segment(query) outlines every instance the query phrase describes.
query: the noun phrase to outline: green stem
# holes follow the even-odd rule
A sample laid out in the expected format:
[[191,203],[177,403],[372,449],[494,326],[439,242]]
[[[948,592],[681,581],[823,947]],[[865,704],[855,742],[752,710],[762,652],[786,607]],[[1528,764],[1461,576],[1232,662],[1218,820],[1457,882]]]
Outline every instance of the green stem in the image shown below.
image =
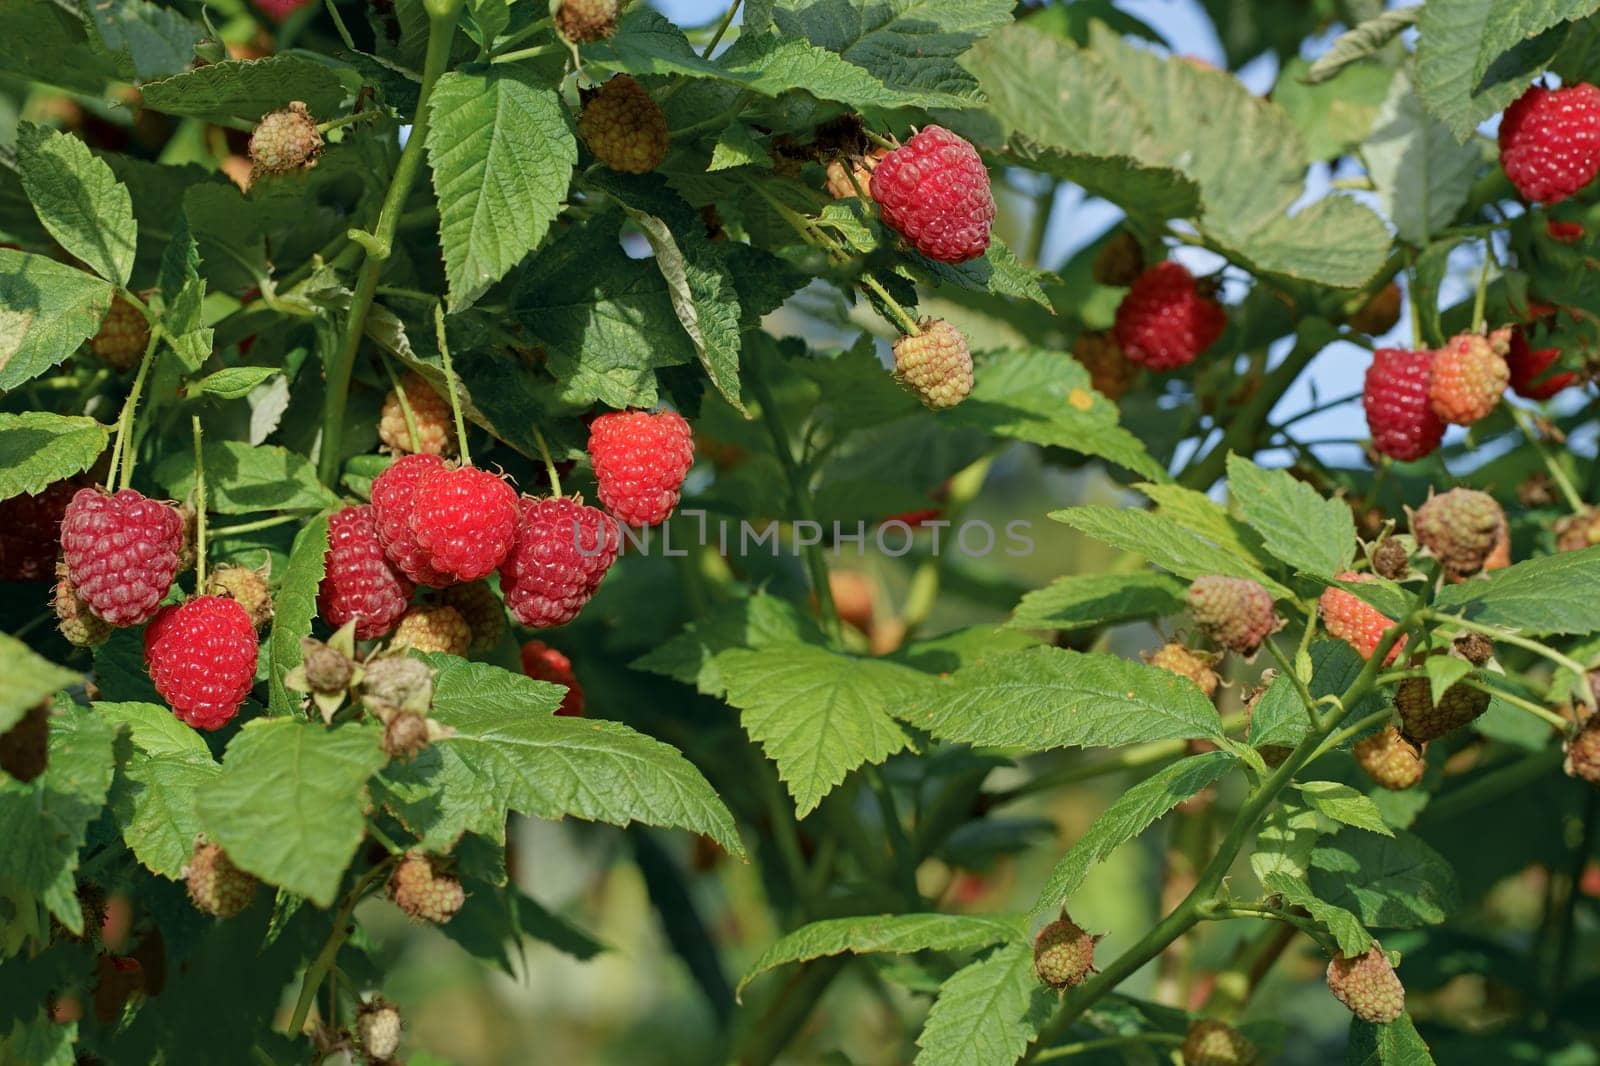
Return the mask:
[[[900,615],[902,629],[900,641],[908,640],[927,620],[935,606],[941,581],[942,557],[931,553],[919,563],[913,575]],[[980,491],[994,462],[1004,447],[984,456],[952,476],[944,510],[952,526]]]
[[310,1009],[323,980],[333,965],[339,951],[349,934],[353,911],[369,889],[388,869],[395,861],[392,857],[374,866],[350,890],[337,913],[328,939],[307,969],[288,1029],[290,1036],[302,1033]]
[[532,433],[537,446],[550,483],[552,495],[558,497],[562,495],[561,484],[557,468],[547,443],[542,433],[537,427],[532,427]]
[[549,15],[534,22],[499,41],[500,49],[508,48],[521,42],[551,26],[553,19]]
[[709,58],[730,27],[736,14],[741,6],[743,0],[732,0],[732,1],[709,42],[702,53],[702,58]]
[[1429,612],[1428,616],[1430,620],[1452,625],[1487,636],[1493,640],[1513,645],[1532,652],[1571,672],[1576,680],[1580,698],[1592,708],[1596,706],[1596,697],[1590,686],[1583,683],[1587,673],[1585,668],[1567,655],[1531,639],[1491,626],[1471,621],[1459,616],[1446,613]]
[[1030,216],[1025,262],[1038,268],[1060,184],[1059,179],[1050,178],[1033,198],[1033,210]]
[[788,1050],[795,1035],[805,1023],[820,998],[847,962],[850,956],[837,955],[806,963],[784,989],[772,1006],[747,1033],[749,1040],[743,1050],[736,1050],[734,1060],[739,1066],[768,1066]]
[[1600,791],[1589,787],[1579,830],[1573,843],[1569,868],[1561,874],[1562,897],[1559,902],[1559,920],[1549,993],[1545,1001],[1553,1008],[1563,999],[1571,976],[1573,949],[1577,940],[1574,928],[1576,905],[1580,894],[1579,885],[1588,862],[1600,817]]
[[905,897],[908,910],[920,910],[924,904],[916,883],[916,870],[918,862],[904,827],[891,789],[878,767],[870,765],[867,769],[868,782],[878,804],[890,846],[896,872],[900,880],[900,888]]
[[1528,413],[1517,406],[1508,404],[1512,417],[1519,429],[1538,455],[1573,513],[1581,516],[1587,509],[1580,494],[1558,461],[1550,452],[1532,424]]
[[206,516],[207,504],[203,465],[202,431],[199,416],[195,414],[192,418],[192,426],[195,456],[196,557],[196,594],[204,594],[206,579]]
[[133,432],[138,404],[150,366],[161,337],[161,329],[155,326],[152,330],[134,380],[118,418],[117,436],[108,470],[106,488],[110,490],[119,487],[119,461],[121,466],[120,488],[130,488],[134,464],[134,450]]
[[1266,415],[1316,356],[1320,349],[1302,343],[1295,346],[1276,369],[1270,373],[1262,384],[1231,418],[1222,438],[1203,458],[1193,463],[1177,480],[1185,487],[1202,490],[1207,489],[1225,474],[1228,454],[1235,452],[1246,457],[1254,454],[1257,435],[1266,425]]
[[[805,477],[793,455],[790,435],[757,360],[751,359],[745,365],[745,374],[760,407],[762,419],[772,440],[777,457],[784,470],[796,508],[802,520],[819,529],[814,504]],[[841,627],[829,582],[827,564],[820,543],[805,545],[805,555],[823,626],[834,648],[841,645]]]
[[341,442],[352,369],[380,278],[406,201],[421,169],[431,121],[429,104],[435,85],[448,66],[451,43],[463,0],[437,0],[427,5],[430,26],[423,76],[412,128],[379,211],[378,219],[366,245],[366,254],[354,288],[341,342],[326,366],[326,393],[318,476],[330,487],[337,482],[342,450]]
[[1323,945],[1336,947],[1326,932],[1320,928],[1314,919],[1263,904],[1239,904],[1228,902],[1215,901],[1200,906],[1199,913],[1204,920],[1225,920],[1237,918],[1256,918],[1276,921],[1291,925]]
[[302,512],[278,515],[268,518],[221,527],[211,531],[212,540],[227,536],[259,531],[281,525],[306,521],[309,515]]
[[1270,656],[1295,688],[1305,708],[1312,729],[1320,731],[1324,728],[1321,717],[1316,709],[1316,702],[1304,680],[1270,636],[1265,642],[1265,646]]
[[513,62],[525,59],[533,58],[565,51],[567,47],[564,43],[553,42],[521,49],[497,55],[492,58],[491,63],[496,64]]
[[407,393],[393,369],[387,356],[380,354],[379,361],[390,382],[400,407],[406,428],[411,451],[416,453],[421,451],[421,443],[413,409]]
[[1055,1061],[1092,1051],[1149,1044],[1181,1045],[1185,1039],[1184,1035],[1158,1032],[1147,1032],[1134,1034],[1100,1038],[1059,1045],[1038,1056],[1036,1061]]
[[458,380],[454,371],[446,334],[445,317],[442,303],[434,305],[437,342],[441,355],[449,400],[457,433],[460,458],[463,465],[471,464],[465,423],[459,397]]
[[1349,726],[1331,733],[1316,750],[1308,762],[1312,761],[1329,751],[1334,750],[1346,741],[1390,719],[1394,713],[1391,707],[1386,707],[1363,718]]
[[1542,720],[1563,734],[1568,730],[1570,723],[1567,719],[1544,707],[1538,705],[1533,702],[1470,678],[1465,678],[1460,682],[1468,687],[1501,700]]
[[863,274],[859,284],[873,292],[890,312],[896,326],[903,334],[913,336],[920,332],[916,322],[871,274]]

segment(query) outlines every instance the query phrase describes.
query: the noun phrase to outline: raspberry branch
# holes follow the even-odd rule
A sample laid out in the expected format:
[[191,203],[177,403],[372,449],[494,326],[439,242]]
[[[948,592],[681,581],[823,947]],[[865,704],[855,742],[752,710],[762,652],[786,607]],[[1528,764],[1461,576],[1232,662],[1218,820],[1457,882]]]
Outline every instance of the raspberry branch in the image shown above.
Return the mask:
[[[115,487],[130,488],[135,463],[133,434],[138,404],[154,353],[163,335],[159,325],[153,325],[148,342],[133,383],[119,415],[116,437],[106,483],[108,489]],[[118,465],[120,459],[122,470],[119,484],[118,475]]]
[[195,460],[195,482],[194,491],[196,514],[196,546],[195,550],[196,590],[203,591],[206,586],[206,515],[207,505],[203,464],[202,431],[199,416],[192,417],[192,425]]
[[[446,334],[444,310],[442,304],[435,304],[435,320],[436,336],[443,363],[449,401],[457,433],[458,449],[462,466],[471,466],[465,424],[457,390],[458,382],[453,367]],[[413,427],[412,434],[415,442],[415,431]]]

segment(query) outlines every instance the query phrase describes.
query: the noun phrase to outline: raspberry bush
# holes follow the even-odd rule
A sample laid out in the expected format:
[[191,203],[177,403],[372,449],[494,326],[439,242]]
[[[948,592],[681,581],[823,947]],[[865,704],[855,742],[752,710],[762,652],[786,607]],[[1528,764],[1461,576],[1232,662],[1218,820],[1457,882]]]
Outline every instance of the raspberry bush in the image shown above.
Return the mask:
[[0,808],[0,1064],[617,1063],[1484,1063],[1593,1061],[1600,976],[1600,255],[1600,20],[1591,4],[1547,0],[1119,5],[1108,0],[735,0],[730,8],[584,0],[59,0],[0,4]]

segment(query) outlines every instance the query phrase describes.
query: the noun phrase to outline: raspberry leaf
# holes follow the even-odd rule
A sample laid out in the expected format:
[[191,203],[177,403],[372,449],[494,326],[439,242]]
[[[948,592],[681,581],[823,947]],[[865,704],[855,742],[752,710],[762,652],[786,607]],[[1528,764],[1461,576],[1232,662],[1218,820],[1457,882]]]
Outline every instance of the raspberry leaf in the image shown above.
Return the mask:
[[[564,202],[578,151],[569,116],[553,91],[534,85],[516,73],[496,69],[479,73],[451,72],[441,78],[430,101],[431,120],[427,144],[440,211],[439,233],[443,248],[452,311],[469,306],[541,242]],[[497,180],[485,180],[492,171]]]
[[908,745],[911,739],[883,708],[907,688],[927,684],[923,675],[897,664],[845,656],[816,647],[800,645],[755,651],[736,649],[719,654],[715,661],[729,703],[741,709],[741,723],[776,766],[795,803],[797,817],[805,817],[853,770],[864,764],[877,764]]
[[1167,671],[1114,656],[1043,647],[1012,654],[993,656],[955,671],[948,679],[922,685],[901,697],[892,710],[901,720],[942,740],[1038,752],[1064,747],[1114,746],[1148,741],[1195,738],[1222,739],[1221,723],[1215,708],[1194,684]]
[[[241,441],[218,441],[205,444],[203,452],[208,509],[215,514],[244,515],[270,511],[315,511],[338,504],[337,497],[318,481],[314,467],[306,457],[278,445],[250,445]],[[173,499],[187,499],[193,491],[195,461],[192,449],[172,452],[155,467],[154,476]]]
[[1191,579],[1207,574],[1246,578],[1259,582],[1278,598],[1289,595],[1285,586],[1264,574],[1259,568],[1193,533],[1168,517],[1146,511],[1120,509],[1102,506],[1087,506],[1052,512],[1048,516],[1096,539],[1125,550],[1139,552],[1153,563],[1181,577]]
[[1349,507],[1340,499],[1324,499],[1315,489],[1282,470],[1266,471],[1247,458],[1229,454],[1227,465],[1232,502],[1261,536],[1266,550],[1292,567],[1317,577],[1329,577],[1348,570],[1356,549],[1354,524]]
[[1010,943],[958,971],[942,984],[917,1041],[916,1066],[997,1066],[1018,1060],[1057,1005],[1058,995],[1041,983],[1035,974],[1031,946],[1026,943]]
[[193,852],[195,839],[202,829],[196,806],[196,795],[221,772],[201,734],[179,721],[167,707],[149,703],[95,703],[95,711],[109,721],[127,725],[133,748],[110,793],[110,804],[121,823],[124,840],[144,867],[161,876],[177,881]]
[[364,835],[368,779],[388,761],[380,745],[382,729],[374,724],[347,724],[334,729],[300,719],[276,718],[249,721],[228,744],[220,774],[198,790],[197,808],[206,836],[221,845],[234,864],[267,882],[306,898],[321,908],[334,903],[343,875]]
[[1264,884],[1268,878],[1279,874],[1303,881],[1309,869],[1313,850],[1320,835],[1318,815],[1314,810],[1291,799],[1286,799],[1275,806],[1267,815],[1258,831],[1254,850],[1250,857],[1251,869]]
[[1433,234],[1445,229],[1465,202],[1483,161],[1477,145],[1458,143],[1447,128],[1425,111],[1406,72],[1398,72],[1361,150],[1378,195],[1379,206],[1394,225],[1401,239],[1425,247]]
[[8,634],[0,634],[0,733],[4,733],[31,709],[54,694],[80,680],[76,673],[48,661]]
[[27,411],[20,413],[0,413],[0,501],[22,494],[38,495],[51,483],[71,477],[89,468],[103,451],[108,441],[108,432],[105,426],[90,417],[58,415],[39,411]]
[[325,570],[328,541],[328,516],[318,516],[307,523],[297,534],[290,552],[288,565],[279,578],[271,630],[267,642],[269,669],[269,710],[274,714],[290,714],[304,703],[299,694],[291,692],[284,684],[285,676],[301,664],[303,659],[302,640],[311,634],[312,623],[318,612],[317,594]]
[[1128,789],[1082,834],[1056,866],[1032,908],[1034,914],[1059,909],[1078,891],[1094,865],[1110,856],[1121,845],[1137,837],[1175,806],[1199,793],[1231,769],[1237,760],[1226,751],[1214,751],[1178,760]]
[[738,995],[756,977],[780,966],[843,953],[862,954],[886,952],[904,954],[925,950],[952,951],[974,951],[994,944],[1021,941],[1027,933],[1025,921],[1021,917],[933,914],[909,914],[837,918],[814,922],[793,931],[770,946],[745,972],[736,989]]
[[1308,889],[1303,880],[1282,872],[1273,872],[1262,878],[1263,887],[1268,891],[1282,897],[1288,905],[1304,907],[1335,938],[1342,953],[1351,957],[1363,954],[1372,946],[1372,938],[1359,919],[1348,910],[1320,899]]
[[62,247],[111,284],[125,287],[132,271],[137,234],[129,190],[117,180],[107,163],[94,156],[78,138],[25,122],[17,130],[17,154],[25,192],[44,226]]
[[235,123],[253,126],[262,116],[297,100],[305,102],[311,113],[321,118],[335,113],[346,92],[334,67],[293,55],[276,55],[254,60],[223,60],[142,85],[143,105],[155,111],[225,124]]
[[1319,898],[1352,911],[1367,925],[1385,928],[1410,928],[1442,922],[1456,907],[1458,889],[1454,870],[1441,855],[1415,835],[1402,831],[1389,838],[1368,832],[1347,829],[1319,843],[1312,851],[1310,886]]
[[793,644],[820,644],[823,636],[814,622],[786,599],[759,593],[723,606],[690,624],[682,632],[634,661],[631,665],[697,687],[702,693],[719,697],[727,690],[716,660],[720,652],[736,648],[758,649]]
[[1046,587],[1027,593],[1018,604],[1007,625],[1022,629],[1052,629],[1070,631],[1129,621],[1159,618],[1184,611],[1186,585],[1169,575],[1151,571],[1130,574],[1084,574],[1058,578]]
[[11,390],[57,366],[96,333],[112,301],[113,287],[98,277],[43,257],[9,249],[0,249],[0,303],[7,311],[0,319],[0,350],[8,354],[0,360],[0,390]]
[[1296,782],[1296,787],[1313,810],[1337,822],[1384,836],[1392,837],[1394,833],[1385,822],[1381,813],[1372,800],[1348,785],[1329,781]]
[[194,60],[195,46],[205,35],[205,29],[174,9],[160,6],[147,0],[123,0],[117,4],[92,6],[85,11],[91,18],[101,44],[116,59],[121,75],[130,80],[145,81],[182,71]]
[[1456,614],[1481,624],[1502,626],[1529,636],[1590,633],[1600,627],[1600,546],[1531,559],[1473,580],[1443,588],[1434,603],[1442,613]]

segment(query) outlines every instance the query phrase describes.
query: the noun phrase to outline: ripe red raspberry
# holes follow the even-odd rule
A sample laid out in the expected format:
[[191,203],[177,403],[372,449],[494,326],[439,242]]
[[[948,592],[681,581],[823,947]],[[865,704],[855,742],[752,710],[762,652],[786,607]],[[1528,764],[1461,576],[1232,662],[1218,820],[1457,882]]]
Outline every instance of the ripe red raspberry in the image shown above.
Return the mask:
[[96,488],[82,488],[69,501],[61,526],[61,543],[71,585],[96,616],[115,626],[133,626],[153,616],[179,571],[184,550],[185,522],[177,509],[127,488],[110,495]]
[[257,7],[272,20],[282,22],[295,12],[316,1],[314,0],[256,0]]
[[[451,456],[457,451],[452,412],[447,401],[419,374],[409,370],[401,380],[399,390],[391,389],[384,400],[379,425],[379,436],[383,443],[398,454],[417,452],[441,456]],[[416,429],[416,441],[414,446],[401,401],[402,390]]]
[[398,570],[414,583],[434,587],[442,587],[452,583],[452,577],[435,569],[430,563],[430,553],[419,544],[412,523],[416,494],[420,485],[448,469],[443,460],[434,455],[416,454],[401,457],[373,481],[370,494],[378,537],[388,557]]
[[[1346,641],[1365,659],[1371,657],[1387,630],[1393,625],[1393,621],[1348,591],[1334,585],[1324,590],[1319,599],[1319,609],[1325,628],[1333,637]],[[1338,574],[1338,580],[1357,583],[1373,580],[1371,575],[1349,572]],[[1406,642],[1402,637],[1391,649],[1385,661],[1385,665],[1392,663]]]
[[1261,585],[1253,580],[1215,575],[1205,575],[1192,582],[1187,594],[1187,604],[1197,624],[1219,646],[1242,655],[1253,655],[1264,640],[1282,624],[1275,612],[1271,594]]
[[1477,422],[1493,411],[1509,384],[1510,372],[1506,357],[1509,347],[1508,331],[1502,330],[1488,336],[1471,333],[1461,334],[1453,338],[1435,355],[1431,370],[1429,397],[1434,413],[1445,422],[1466,426]]
[[459,880],[443,871],[440,861],[432,856],[412,851],[403,858],[392,873],[387,886],[390,897],[410,918],[441,924],[449,921],[464,903],[465,893]]
[[1432,453],[1441,443],[1445,428],[1428,399],[1434,356],[1432,352],[1385,348],[1376,351],[1365,376],[1363,404],[1374,450],[1399,461],[1414,461]]
[[1181,1046],[1182,1066],[1260,1066],[1263,1060],[1259,1051],[1241,1032],[1226,1023],[1216,1019],[1202,1018],[1192,1022]]
[[603,512],[568,497],[522,498],[516,546],[500,568],[501,590],[509,611],[523,624],[537,628],[550,628],[570,622],[590,599],[620,550],[620,531],[614,519]]
[[606,413],[593,420],[587,445],[598,486],[599,499],[614,516],[630,526],[652,526],[667,520],[679,501],[681,486],[695,458],[693,435],[688,423],[677,412],[666,410],[654,413],[634,411]]
[[498,645],[506,630],[505,609],[500,599],[484,580],[445,588],[437,595],[438,602],[454,608],[465,621],[471,632],[470,650],[476,652],[486,651]]
[[319,612],[336,629],[355,619],[355,637],[364,640],[376,639],[388,634],[405,611],[414,586],[411,581],[390,564],[379,540],[375,508],[370,506],[348,506],[332,515],[329,521],[329,546],[325,559],[325,573],[319,588]]
[[219,845],[199,840],[184,874],[190,899],[199,910],[218,918],[230,918],[242,912],[254,898],[258,883],[257,878],[236,867]]
[[60,527],[67,507],[76,492],[76,486],[66,481],[59,481],[47,486],[37,495],[22,494],[0,502],[0,581],[38,581],[53,576],[60,545]]
[[1176,640],[1168,643],[1153,653],[1146,653],[1145,660],[1149,665],[1191,680],[1208,698],[1214,696],[1222,681],[1213,668],[1220,657],[1188,646]]
[[970,392],[973,384],[973,364],[968,343],[962,333],[943,319],[925,318],[919,324],[919,333],[900,337],[893,343],[894,377],[931,410],[947,409],[961,403]]
[[455,608],[441,604],[435,605],[419,604],[408,609],[398,623],[391,639],[391,647],[408,647],[424,652],[436,652],[465,657],[471,645],[472,633],[465,620]]
[[1404,738],[1393,725],[1387,725],[1382,730],[1353,745],[1353,756],[1359,767],[1381,787],[1391,790],[1403,790],[1418,784],[1424,773],[1425,765],[1420,748]]
[[1404,1011],[1405,991],[1392,966],[1376,941],[1367,952],[1353,958],[1338,954],[1331,960],[1327,972],[1327,983],[1332,994],[1359,1018],[1373,1024],[1384,1024],[1396,1020]]
[[92,353],[115,370],[127,372],[138,365],[148,345],[150,334],[150,325],[142,312],[124,296],[117,294],[113,298],[110,306],[97,332],[90,343]]
[[259,643],[254,625],[244,607],[234,600],[213,596],[200,596],[161,610],[145,631],[145,661],[155,687],[181,721],[206,731],[219,729],[233,718],[254,683]]
[[1551,219],[1546,222],[1546,230],[1551,239],[1563,244],[1574,244],[1582,240],[1585,235],[1583,224],[1576,222]]
[[1472,489],[1456,488],[1432,497],[1413,513],[1410,526],[1419,543],[1440,560],[1447,575],[1454,578],[1470,576],[1481,571],[1497,546],[1507,540],[1501,534],[1506,525],[1506,517],[1498,502],[1486,493]]
[[1190,364],[1219,338],[1227,325],[1226,311],[1215,300],[1201,293],[1190,271],[1177,261],[1167,260],[1150,267],[1135,280],[1116,310],[1114,336],[1128,361],[1155,371],[1170,371]]
[[252,182],[266,175],[282,175],[313,167],[324,146],[324,142],[315,119],[302,101],[292,101],[287,106],[264,115],[251,136],[248,149],[252,164]]
[[585,144],[600,162],[614,170],[637,174],[650,172],[660,165],[669,150],[669,136],[666,118],[659,105],[635,79],[625,74],[617,74],[596,90],[586,91],[582,110],[577,122],[578,133]]
[[562,0],[555,13],[555,26],[562,39],[575,44],[588,43],[610,38],[615,33],[620,6],[619,0]]
[[208,576],[204,590],[205,595],[222,596],[238,601],[246,610],[257,629],[262,629],[273,616],[273,605],[267,578],[260,572],[244,566],[224,565],[216,569]]
[[584,708],[584,693],[573,672],[569,658],[561,652],[538,640],[530,640],[524,644],[521,650],[521,660],[524,673],[530,678],[564,686],[567,690],[555,714],[559,716],[583,717]]
[[477,467],[466,466],[448,469],[417,482],[409,524],[418,548],[427,553],[426,565],[452,583],[477,580],[496,570],[514,545],[517,521],[517,494],[503,478]]
[[1522,327],[1512,329],[1507,356],[1510,386],[1517,395],[1533,400],[1547,400],[1563,390],[1578,383],[1578,375],[1571,371],[1563,371],[1552,374],[1548,373],[1560,358],[1560,349],[1556,347],[1532,349]]
[[1600,169],[1600,90],[1590,84],[1582,83],[1553,90],[1535,84],[1505,110],[1498,133],[1502,168],[1523,198],[1536,203],[1555,203],[1567,199],[1588,184]]
[[1080,983],[1095,970],[1093,963],[1095,946],[1100,937],[1088,934],[1063,913],[1061,917],[1043,927],[1035,938],[1033,951],[1036,974],[1041,982],[1052,988],[1061,989],[1072,987]]
[[1447,688],[1436,703],[1432,698],[1429,679],[1421,677],[1403,679],[1396,692],[1394,702],[1401,719],[1401,731],[1405,738],[1417,744],[1436,739],[1472,722],[1487,710],[1491,698],[1487,692],[1459,682]]
[[884,222],[901,235],[922,255],[939,262],[960,263],[983,255],[988,247],[995,210],[989,175],[976,150],[966,140],[937,125],[926,126],[905,144],[887,154],[873,170],[869,192],[879,207]]

